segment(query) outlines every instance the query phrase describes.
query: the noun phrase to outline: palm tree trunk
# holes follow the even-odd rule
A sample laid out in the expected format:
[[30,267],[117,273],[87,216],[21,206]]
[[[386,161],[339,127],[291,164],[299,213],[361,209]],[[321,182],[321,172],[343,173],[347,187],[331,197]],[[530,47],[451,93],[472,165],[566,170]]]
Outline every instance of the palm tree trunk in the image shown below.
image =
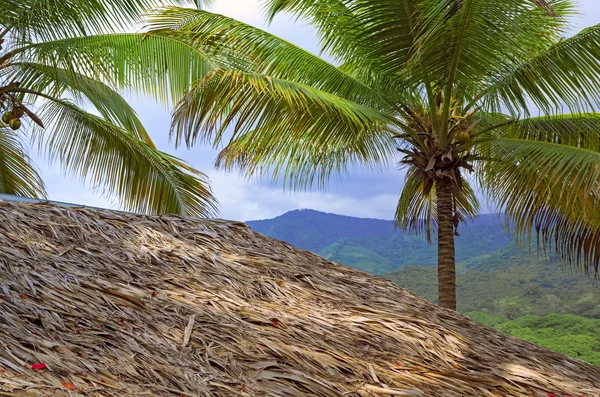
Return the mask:
[[439,306],[451,309],[456,311],[456,289],[455,258],[454,233],[453,216],[453,204],[452,183],[449,178],[441,178],[437,181],[436,192],[437,196],[438,226],[438,296]]

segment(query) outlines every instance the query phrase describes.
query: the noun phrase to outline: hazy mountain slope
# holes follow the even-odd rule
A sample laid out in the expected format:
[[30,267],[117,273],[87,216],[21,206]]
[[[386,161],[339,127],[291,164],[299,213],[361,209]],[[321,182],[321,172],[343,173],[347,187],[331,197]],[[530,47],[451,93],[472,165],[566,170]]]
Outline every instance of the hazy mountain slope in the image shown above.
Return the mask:
[[[561,268],[558,264],[538,257],[536,253],[511,244],[490,255],[474,259],[479,265],[457,276],[458,309],[463,312],[480,311],[513,319],[523,315],[545,315],[551,313],[567,313],[592,318],[600,318],[600,284],[591,277],[573,270]],[[423,297],[435,301],[437,293],[437,277],[435,268],[410,266],[385,275],[385,277]]]
[[391,221],[345,216],[305,209],[291,211],[272,219],[250,221],[246,222],[253,230],[267,236],[283,240],[299,248],[305,249],[313,252],[317,252],[340,239],[351,237],[377,237],[388,236],[397,233]]
[[[348,266],[375,274],[382,274],[410,265],[436,265],[437,246],[428,244],[423,237],[405,233],[395,227],[392,221],[358,218],[325,213],[312,210],[296,210],[272,219],[246,222],[252,229],[265,235],[286,241],[298,247],[312,251],[330,260],[342,263]],[[490,254],[511,242],[510,238],[503,228],[502,221],[495,215],[482,215],[476,219],[458,227],[461,237],[457,237],[457,261],[466,263],[459,264],[459,270],[466,267],[471,260],[486,254]]]

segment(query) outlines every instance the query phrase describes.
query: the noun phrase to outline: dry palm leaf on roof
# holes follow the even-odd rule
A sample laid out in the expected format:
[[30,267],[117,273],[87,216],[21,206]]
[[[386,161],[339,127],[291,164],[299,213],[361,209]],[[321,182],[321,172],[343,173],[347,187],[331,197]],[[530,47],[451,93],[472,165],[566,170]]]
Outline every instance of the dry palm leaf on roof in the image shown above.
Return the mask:
[[102,210],[49,205],[0,202],[0,396],[329,396],[547,396],[600,396],[600,369],[479,325],[458,313],[442,309],[385,280],[328,261],[313,254],[255,233],[242,223],[171,216],[149,217]]

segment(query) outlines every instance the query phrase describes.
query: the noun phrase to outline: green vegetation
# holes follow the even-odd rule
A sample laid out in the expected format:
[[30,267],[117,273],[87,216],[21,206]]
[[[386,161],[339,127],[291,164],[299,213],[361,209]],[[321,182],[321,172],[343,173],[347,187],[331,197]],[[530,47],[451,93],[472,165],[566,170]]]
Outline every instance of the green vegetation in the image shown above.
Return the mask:
[[474,320],[514,336],[527,340],[556,351],[592,363],[600,368],[600,319],[590,319],[568,314],[550,314],[542,317],[538,316],[526,316],[511,320],[500,317],[478,312],[467,312],[466,314]]
[[[416,265],[435,266],[437,259],[437,246],[429,244],[421,237],[403,232],[395,227],[392,221],[365,219],[329,214],[311,210],[292,211],[272,219],[247,222],[256,231],[286,241],[298,247],[312,251],[326,258],[370,273],[379,275],[399,269],[405,266]],[[503,228],[501,219],[493,215],[482,215],[460,227],[461,237],[457,238],[456,252],[459,270],[475,265],[482,257],[510,244],[511,239]]]
[[122,207],[132,211],[148,213],[175,213],[198,216],[215,214],[215,201],[205,176],[181,160],[157,149],[134,111],[117,91],[121,88],[136,89],[164,99],[166,90],[175,98],[191,83],[190,79],[201,77],[206,69],[189,48],[158,36],[137,34],[109,34],[131,28],[148,8],[170,3],[162,0],[43,1],[35,0],[1,0],[0,5],[0,154],[0,193],[42,198],[46,196],[45,186],[27,152],[27,146],[31,140],[43,150],[49,159],[60,164],[69,173],[80,178],[104,194],[118,199]]
[[[536,253],[515,245],[509,245],[490,255],[472,259],[467,266],[477,265],[457,275],[457,293],[460,299],[458,309],[462,312],[478,311],[511,319],[526,315],[538,315],[542,316],[552,313],[561,313],[577,315],[590,318],[600,318],[600,283],[585,275],[571,270],[558,268],[551,260],[538,257]],[[437,283],[436,270],[432,267],[409,266],[383,276],[417,294],[435,302]]]

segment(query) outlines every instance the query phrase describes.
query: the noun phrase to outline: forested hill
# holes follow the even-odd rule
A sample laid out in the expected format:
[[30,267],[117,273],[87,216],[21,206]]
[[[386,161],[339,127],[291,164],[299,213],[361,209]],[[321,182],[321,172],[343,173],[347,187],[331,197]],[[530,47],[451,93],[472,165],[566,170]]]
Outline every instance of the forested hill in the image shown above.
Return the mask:
[[[252,229],[265,235],[286,241],[293,245],[316,253],[334,261],[378,275],[397,270],[409,265],[432,266],[436,263],[436,246],[428,244],[423,237],[405,233],[395,227],[392,221],[351,217],[310,210],[295,210],[272,219],[246,222]],[[471,262],[482,255],[490,254],[509,244],[511,240],[503,227],[502,219],[495,215],[481,215],[473,221],[458,226],[461,237],[457,237],[457,260],[462,270],[478,264]]]

